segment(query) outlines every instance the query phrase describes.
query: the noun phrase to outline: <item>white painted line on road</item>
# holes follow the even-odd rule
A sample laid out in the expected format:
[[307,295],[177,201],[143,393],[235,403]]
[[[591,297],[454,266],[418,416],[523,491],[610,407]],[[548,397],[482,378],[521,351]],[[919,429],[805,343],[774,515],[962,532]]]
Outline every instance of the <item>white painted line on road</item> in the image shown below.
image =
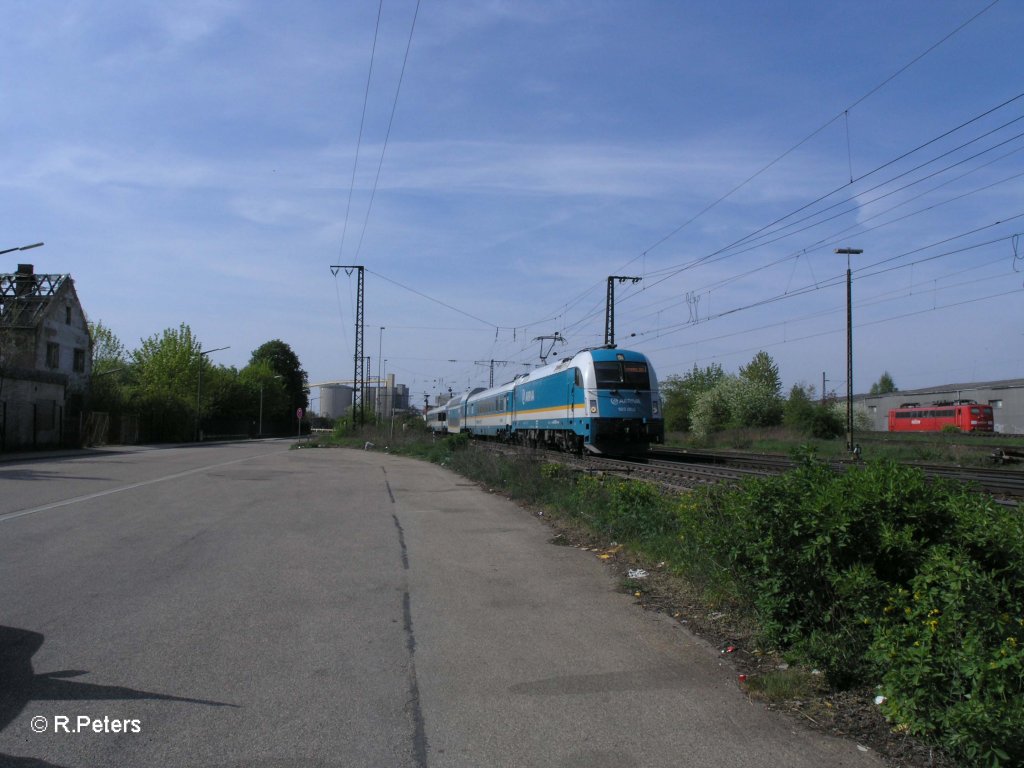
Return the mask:
[[166,476],[152,479],[86,495],[75,497],[37,507],[0,515],[0,523],[21,517],[107,496],[129,490],[184,477],[222,467],[233,465],[268,456],[278,455],[290,451],[279,451],[272,453],[262,454],[192,469]]

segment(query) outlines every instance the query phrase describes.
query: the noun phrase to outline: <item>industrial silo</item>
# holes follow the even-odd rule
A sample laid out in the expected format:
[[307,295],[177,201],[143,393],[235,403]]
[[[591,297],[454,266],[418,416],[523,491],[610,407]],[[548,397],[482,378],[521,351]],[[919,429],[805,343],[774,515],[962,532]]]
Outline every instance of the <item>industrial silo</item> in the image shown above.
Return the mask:
[[340,384],[320,385],[320,407],[322,416],[328,418],[337,418],[345,415],[352,406],[353,388],[349,386]]

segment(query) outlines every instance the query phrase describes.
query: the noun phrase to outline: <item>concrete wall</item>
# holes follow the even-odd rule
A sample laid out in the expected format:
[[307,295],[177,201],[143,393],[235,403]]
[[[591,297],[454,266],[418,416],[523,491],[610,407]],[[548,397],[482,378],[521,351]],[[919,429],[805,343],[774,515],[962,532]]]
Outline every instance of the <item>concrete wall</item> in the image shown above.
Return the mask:
[[65,387],[62,376],[15,369],[7,372],[0,387],[0,450],[20,450],[59,446],[63,435],[63,420],[65,413]]

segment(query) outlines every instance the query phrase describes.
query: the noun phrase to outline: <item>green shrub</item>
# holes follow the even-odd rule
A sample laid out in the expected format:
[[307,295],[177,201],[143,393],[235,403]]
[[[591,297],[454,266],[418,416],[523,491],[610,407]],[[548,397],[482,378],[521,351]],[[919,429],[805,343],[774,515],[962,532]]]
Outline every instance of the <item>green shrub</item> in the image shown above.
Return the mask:
[[908,587],[895,589],[885,611],[869,656],[884,672],[882,676],[883,710],[892,721],[905,726],[910,732],[938,742],[966,764],[992,766],[1024,764],[1024,604],[1024,584],[1020,573],[987,571],[970,554],[947,547],[936,547]]
[[1024,749],[1020,736],[1024,731],[1024,523],[1018,511],[958,487],[946,486],[941,503],[952,512],[944,544],[933,546],[907,585],[893,589],[878,625],[870,657],[881,671],[886,715],[916,733],[938,741],[969,765],[1019,765],[1024,763]]

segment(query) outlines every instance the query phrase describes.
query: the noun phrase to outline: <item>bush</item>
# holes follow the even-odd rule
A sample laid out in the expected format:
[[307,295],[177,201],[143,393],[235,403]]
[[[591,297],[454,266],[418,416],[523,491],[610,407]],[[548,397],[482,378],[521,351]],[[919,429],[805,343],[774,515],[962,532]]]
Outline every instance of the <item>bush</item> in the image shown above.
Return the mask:
[[969,765],[1020,765],[1024,757],[1019,734],[1024,733],[1024,523],[1018,513],[952,482],[927,481],[918,470],[883,462],[852,468],[840,475],[809,459],[789,475],[756,480],[732,489],[712,488],[686,497],[679,506],[681,551],[701,557],[694,562],[708,574],[714,567],[730,573],[738,592],[754,606],[765,641],[827,670],[830,681],[839,687],[882,683],[887,715],[911,732],[938,742]]
[[883,710],[888,717],[914,733],[939,742],[968,765],[1024,765],[1024,658],[1024,528],[1017,514],[975,497],[951,498],[958,512],[954,522],[953,544],[934,546],[908,585],[892,589],[868,656],[882,673]]
[[690,413],[691,429],[699,437],[707,437],[712,433],[727,428],[774,426],[783,423],[783,401],[767,384],[727,375],[711,389],[698,396]]

